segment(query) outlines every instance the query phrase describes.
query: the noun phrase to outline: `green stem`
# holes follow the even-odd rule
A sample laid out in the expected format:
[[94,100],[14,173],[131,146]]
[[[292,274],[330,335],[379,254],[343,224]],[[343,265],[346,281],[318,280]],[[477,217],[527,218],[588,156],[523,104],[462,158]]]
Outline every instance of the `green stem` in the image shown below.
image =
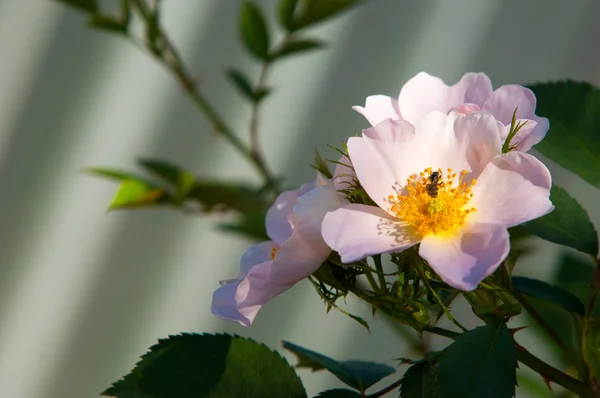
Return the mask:
[[382,264],[381,255],[374,255],[373,258],[377,272],[378,280],[379,280],[380,290],[383,292],[387,292],[387,284],[385,279],[385,275],[383,271],[383,267]]
[[[261,156],[254,150],[248,147],[236,136],[231,128],[226,124],[224,120],[198,89],[191,76],[187,71],[180,55],[178,51],[162,28],[159,25],[158,30],[159,39],[164,45],[165,54],[156,52],[147,48],[148,52],[154,56],[160,63],[164,67],[171,72],[191,99],[194,104],[204,115],[212,125],[215,132],[219,134],[226,140],[245,158],[253,165],[265,181],[267,186],[277,192],[277,181],[272,174]],[[146,3],[142,0],[129,0],[138,13],[147,24],[150,17],[150,12]]]

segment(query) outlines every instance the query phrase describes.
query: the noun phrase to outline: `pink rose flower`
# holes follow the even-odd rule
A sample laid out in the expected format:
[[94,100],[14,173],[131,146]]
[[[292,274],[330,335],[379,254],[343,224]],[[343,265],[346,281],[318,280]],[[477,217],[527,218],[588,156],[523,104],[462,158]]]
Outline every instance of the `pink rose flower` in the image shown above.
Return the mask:
[[211,310],[217,317],[234,320],[245,326],[251,325],[261,307],[267,302],[285,291],[317,270],[330,254],[331,250],[322,239],[321,224],[326,213],[335,210],[345,203],[342,197],[335,189],[332,181],[325,181],[319,176],[316,183],[305,184],[297,190],[282,192],[268,211],[266,218],[267,235],[273,240],[253,245],[241,256],[239,273],[235,278],[221,281],[221,287],[214,292]]
[[518,85],[504,85],[493,91],[492,84],[488,76],[483,73],[466,73],[456,85],[448,86],[440,79],[424,72],[420,72],[406,83],[402,88],[398,99],[382,95],[369,96],[366,100],[365,107],[356,106],[352,108],[364,115],[373,126],[387,119],[397,120],[402,119],[414,125],[431,111],[439,111],[444,113],[455,112],[464,116],[481,111],[487,112],[494,116],[502,125],[500,132],[501,141],[505,139],[508,134],[514,110],[518,107],[516,116],[518,121],[526,123],[512,141],[518,151],[527,152],[544,138],[549,126],[548,119],[535,116],[536,98],[532,91],[525,87]]
[[351,137],[347,144],[349,156],[360,184],[378,207],[359,204],[348,204],[326,215],[322,225],[323,238],[328,245],[340,254],[343,262],[348,263],[381,253],[400,252],[419,243],[419,254],[447,284],[462,290],[472,290],[504,260],[509,251],[509,236],[507,228],[539,217],[553,210],[553,206],[549,199],[551,177],[547,168],[532,155],[515,151],[502,154],[498,122],[489,114],[481,112],[462,117],[434,111],[419,119],[415,126],[404,120],[387,120],[363,131],[362,137]]

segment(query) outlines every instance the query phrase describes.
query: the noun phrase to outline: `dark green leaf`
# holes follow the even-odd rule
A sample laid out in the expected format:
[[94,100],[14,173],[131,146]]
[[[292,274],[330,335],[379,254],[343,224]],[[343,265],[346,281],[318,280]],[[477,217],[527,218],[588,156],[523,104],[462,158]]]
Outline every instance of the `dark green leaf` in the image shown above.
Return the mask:
[[463,333],[447,348],[445,353],[439,361],[435,388],[436,398],[483,398],[511,398],[515,396],[516,373],[517,363],[517,352],[510,333],[504,324],[500,325],[489,324]]
[[261,210],[267,207],[260,193],[253,189],[243,185],[237,184],[230,184],[213,181],[203,181],[197,180],[195,186],[188,196],[198,201],[203,207],[205,211],[209,211],[221,209],[224,210],[236,210],[244,213]]
[[291,24],[288,28],[288,30],[293,31],[321,22],[338,14],[349,8],[362,2],[364,0],[329,0],[325,1],[321,0],[302,0],[298,10],[295,14]]
[[293,39],[287,42],[286,42],[284,46],[280,48],[271,55],[270,58],[275,59],[308,51],[322,48],[325,44],[323,42],[311,39]]
[[593,319],[589,323],[585,338],[585,342],[584,347],[585,347],[584,356],[587,366],[588,365],[591,374],[596,380],[600,381],[600,319]]
[[164,190],[155,186],[150,185],[138,180],[123,180],[114,198],[109,207],[111,209],[146,206],[156,204],[166,196]]
[[240,71],[233,69],[228,69],[227,74],[230,80],[239,91],[242,94],[251,101],[256,101],[256,96],[253,88],[247,77],[243,75]]
[[267,87],[260,87],[255,93],[255,102],[257,102],[257,103],[261,101],[269,95],[270,95],[272,91],[271,88]]
[[563,289],[539,280],[524,277],[514,276],[512,279],[513,287],[518,291],[526,295],[551,302],[562,307],[563,308],[568,311],[583,316],[585,312],[584,306],[578,298],[571,293]]
[[263,210],[251,211],[240,214],[236,222],[230,223],[224,223],[219,225],[219,228],[226,231],[242,234],[252,238],[258,241],[262,241],[269,240],[269,237],[267,236],[265,224],[266,210],[262,209]]
[[90,27],[97,29],[123,34],[127,34],[128,28],[127,24],[123,21],[121,19],[109,16],[97,14],[91,16],[87,22]]
[[434,394],[434,364],[428,361],[424,361],[413,365],[405,372],[402,382],[400,392],[400,398],[433,398]]
[[242,6],[240,21],[240,28],[243,41],[248,51],[259,59],[267,60],[270,46],[269,33],[266,23],[261,11],[254,3],[249,0],[246,0]]
[[554,83],[543,83],[530,86],[537,98],[537,114],[548,118],[550,122],[550,128],[546,138],[534,147],[541,153],[575,173],[594,186],[600,187],[600,89],[587,83],[567,81]]
[[553,211],[547,215],[521,225],[526,231],[546,240],[574,248],[583,252],[591,254],[595,256],[598,254],[598,238],[597,233],[586,211],[564,189],[554,186],[551,190],[550,198],[555,207]]
[[290,32],[292,30],[293,22],[293,17],[297,6],[298,0],[280,0],[278,5],[277,14],[278,20],[281,26]]
[[[556,272],[552,279],[554,284],[570,292],[578,298],[582,303],[587,303],[590,292],[590,285],[594,275],[595,270],[595,266],[588,256],[578,255],[570,253],[564,252],[557,262]],[[600,306],[596,306],[594,310],[595,315],[600,316]]]
[[160,55],[162,51],[159,45],[158,40],[160,36],[160,30],[159,11],[158,7],[151,9],[145,22],[145,34],[148,45],[151,51],[158,55]]
[[80,10],[85,12],[94,14],[99,12],[99,9],[96,0],[56,0],[58,1]]
[[315,398],[360,398],[364,396],[354,391],[345,389],[331,389],[333,390],[329,390],[321,392],[318,396],[314,397]]
[[214,398],[236,397],[253,398],[275,397],[305,398],[306,394],[300,380],[293,369],[281,356],[263,345],[242,337],[219,334],[215,335],[183,334],[161,340],[143,356],[131,373],[105,391],[103,395],[121,398]]
[[338,361],[311,350],[306,349],[297,345],[284,341],[283,346],[295,354],[298,359],[297,367],[306,367],[310,368],[314,371],[326,369],[347,385],[360,391],[363,391],[384,378],[395,372],[395,369],[387,365],[364,361],[355,360],[345,361]]
[[196,183],[195,178],[191,173],[179,167],[164,161],[149,159],[139,159],[138,162],[142,167],[162,178],[176,189],[173,199],[176,203],[182,202],[190,193],[195,186]]

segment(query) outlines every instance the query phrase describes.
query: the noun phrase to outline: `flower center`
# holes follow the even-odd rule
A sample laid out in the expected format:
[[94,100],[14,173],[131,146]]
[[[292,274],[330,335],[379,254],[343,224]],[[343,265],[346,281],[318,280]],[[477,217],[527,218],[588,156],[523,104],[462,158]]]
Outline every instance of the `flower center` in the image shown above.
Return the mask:
[[277,252],[279,251],[279,248],[272,248],[271,253],[271,259],[274,260]]
[[473,195],[471,191],[472,187],[476,182],[475,178],[468,184],[462,180],[468,171],[464,170],[458,174],[449,168],[445,177],[439,168],[437,172],[428,167],[423,172],[414,175],[407,179],[406,192],[402,194],[390,195],[388,199],[391,205],[391,213],[403,221],[412,225],[420,236],[450,234],[463,225],[468,214],[475,212],[476,208],[467,208],[466,206]]

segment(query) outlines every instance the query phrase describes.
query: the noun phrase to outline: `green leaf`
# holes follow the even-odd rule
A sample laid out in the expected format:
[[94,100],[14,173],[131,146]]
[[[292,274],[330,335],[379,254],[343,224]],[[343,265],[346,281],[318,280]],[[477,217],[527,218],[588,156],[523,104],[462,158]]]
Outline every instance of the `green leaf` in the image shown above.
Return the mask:
[[225,231],[241,234],[252,238],[258,241],[263,241],[271,239],[267,236],[265,224],[266,209],[263,209],[255,211],[251,211],[240,214],[236,222],[219,224],[219,228]]
[[268,29],[264,18],[261,11],[253,2],[246,0],[242,6],[240,21],[240,28],[243,41],[248,51],[259,59],[267,60],[268,58],[270,43]]
[[306,394],[303,385],[292,367],[278,354],[250,339],[222,334],[180,334],[160,341],[145,354],[130,373],[102,394],[120,398],[224,398],[229,397],[262,398],[269,396],[292,398],[305,398]]
[[356,5],[362,2],[364,0],[329,0],[325,1],[321,0],[303,0],[300,5],[299,9],[295,14],[290,27],[289,25],[288,30],[293,31],[324,21],[348,9],[352,6]]
[[142,181],[150,185],[154,184],[149,180],[142,176],[132,173],[125,171],[118,170],[106,168],[96,167],[86,168],[85,167],[84,171],[89,174],[95,175],[118,181],[122,181],[128,179],[137,180]]
[[[557,262],[556,272],[552,279],[554,284],[570,292],[582,302],[587,303],[589,298],[591,281],[593,280],[595,269],[595,265],[589,257],[570,253],[564,252]],[[600,306],[594,308],[594,315],[600,316]]]
[[591,376],[600,382],[600,319],[593,319],[589,323],[585,338],[584,351],[584,359],[590,370]]
[[577,174],[586,181],[595,186],[600,188],[600,89],[587,83],[570,81],[551,83],[543,83],[530,86],[537,98],[537,114],[548,118],[550,122],[550,128],[546,138],[534,147],[540,152],[564,167]]
[[205,211],[209,211],[221,209],[224,210],[236,210],[245,213],[261,210],[268,207],[259,192],[245,185],[224,183],[216,181],[205,181],[197,180],[195,186],[188,196],[197,200],[203,207]]
[[333,389],[331,390],[327,390],[322,392],[317,396],[313,398],[360,398],[364,396],[354,391],[345,389]]
[[364,361],[355,360],[345,361],[337,361],[331,358],[311,350],[306,349],[297,345],[284,341],[282,346],[294,353],[297,357],[299,362],[295,367],[306,367],[310,368],[314,371],[326,369],[347,385],[362,392],[385,377],[395,372],[394,368],[388,365]]
[[436,398],[453,398],[457,397],[466,398],[511,398],[515,396],[516,373],[517,363],[517,352],[510,333],[504,324],[498,325],[489,324],[463,333],[447,348],[445,353],[439,361],[435,388]]
[[158,40],[160,36],[160,21],[159,10],[158,6],[149,10],[148,16],[145,22],[145,34],[148,45],[151,51],[158,55],[159,55],[163,52],[159,46]]
[[428,361],[424,361],[413,365],[405,372],[402,382],[400,392],[400,398],[434,398],[434,364]]
[[526,295],[551,302],[561,307],[570,312],[583,316],[585,312],[584,306],[580,300],[571,293],[561,288],[554,286],[542,281],[525,277],[514,276],[512,279],[513,287],[518,291]]
[[241,72],[232,68],[227,70],[227,74],[230,80],[233,84],[243,96],[247,99],[251,101],[255,101],[256,97],[253,87],[248,78]]
[[128,30],[128,26],[125,22],[118,18],[111,16],[97,14],[90,17],[87,23],[90,27],[101,30],[122,34],[127,34]]
[[146,206],[158,203],[162,199],[166,196],[164,190],[155,186],[149,185],[141,181],[127,179],[122,181],[114,198],[109,207],[111,209]]
[[292,29],[293,23],[293,17],[299,0],[280,0],[277,10],[277,17],[279,22],[282,27],[289,31],[293,30]]
[[556,208],[550,213],[542,217],[523,224],[522,227],[528,232],[548,241],[571,247],[586,253],[596,256],[598,253],[598,238],[597,233],[586,211],[563,189],[553,185],[550,195],[550,199]]
[[99,8],[97,4],[96,0],[56,0],[77,9],[85,12],[94,14],[99,12]]
[[304,52],[319,49],[324,47],[324,43],[320,41],[312,39],[291,39],[285,43],[285,45],[278,49],[278,50],[271,54],[270,58],[273,59],[279,59],[279,58]]
[[179,167],[164,161],[149,159],[139,159],[138,162],[141,166],[163,179],[175,188],[175,193],[173,199],[175,203],[179,203],[186,199],[195,186],[196,183],[195,178],[191,173]]

